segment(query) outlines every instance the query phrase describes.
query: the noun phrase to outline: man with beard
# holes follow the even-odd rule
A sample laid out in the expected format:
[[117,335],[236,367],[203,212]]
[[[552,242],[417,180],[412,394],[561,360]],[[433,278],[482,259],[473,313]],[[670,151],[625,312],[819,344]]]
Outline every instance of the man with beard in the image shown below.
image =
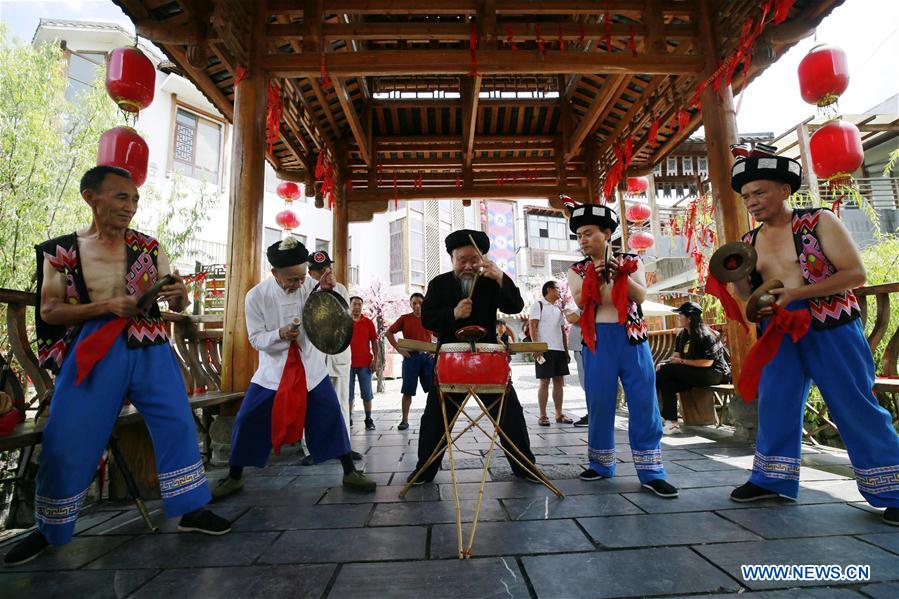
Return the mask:
[[[452,257],[453,271],[439,275],[430,281],[422,307],[422,321],[425,327],[437,335],[439,343],[458,343],[455,334],[461,327],[478,326],[486,331],[480,342],[497,344],[495,323],[498,310],[512,314],[519,313],[525,304],[515,283],[491,261],[480,257],[489,251],[489,239],[483,231],[459,230],[448,235],[445,240],[446,250]],[[412,480],[416,473],[421,470],[436,448],[441,447],[440,456],[421,472],[415,484],[432,482],[440,466],[442,453],[445,449],[445,434],[439,389],[435,383],[429,392],[424,414],[421,419],[417,467],[407,480]],[[497,419],[509,439],[528,460],[533,462],[523,411],[511,382],[507,389],[502,414],[497,414],[498,403],[491,414]],[[451,421],[458,411],[457,403],[463,400],[462,394],[451,394],[451,400],[446,402],[447,418]],[[533,482],[540,480],[509,458],[510,465],[515,475]],[[497,396],[484,394],[481,398],[487,406],[493,403]],[[513,455],[517,455],[516,450],[503,440],[504,447]],[[469,299],[467,291],[474,285]]]
[[888,524],[899,525],[899,441],[889,413],[881,406],[872,390],[876,369],[861,321],[859,304],[852,290],[865,283],[866,273],[857,249],[842,222],[830,210],[819,208],[792,208],[787,200],[801,185],[801,166],[797,161],[780,156],[767,155],[757,146],[754,151],[736,162],[732,170],[732,185],[759,226],[745,235],[743,241],[752,244],[758,253],[755,273],[735,286],[744,297],[764,283],[777,279],[784,286],[768,291],[777,298],[776,306],[758,309],[765,328],[795,312],[809,312],[811,327],[796,341],[783,334],[775,357],[763,367],[758,384],[758,427],[754,465],[749,481],[732,492],[731,499],[740,503],[779,497],[795,500],[799,492],[800,459],[804,408],[812,380],[817,385],[845,444],[854,470],[858,489],[871,506],[887,508],[881,517]]

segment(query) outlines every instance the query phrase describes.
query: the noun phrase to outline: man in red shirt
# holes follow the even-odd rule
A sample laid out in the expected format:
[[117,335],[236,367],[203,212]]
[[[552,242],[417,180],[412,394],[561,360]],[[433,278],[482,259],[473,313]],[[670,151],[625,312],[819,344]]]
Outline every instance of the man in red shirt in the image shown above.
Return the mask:
[[373,322],[362,314],[363,301],[361,297],[355,296],[350,298],[351,314],[354,321],[354,328],[351,343],[351,365],[349,387],[349,410],[351,427],[356,377],[358,377],[360,390],[364,405],[366,430],[374,430],[375,426],[371,416],[373,394],[372,389],[372,367],[376,360],[378,354],[377,341],[378,336]]
[[387,331],[386,337],[390,344],[403,356],[402,369],[402,420],[396,429],[401,430],[408,430],[408,415],[413,397],[416,393],[417,384],[420,381],[424,394],[429,394],[434,366],[433,360],[430,353],[398,349],[395,336],[398,332],[402,332],[404,338],[431,343],[433,334],[424,327],[421,320],[421,308],[425,297],[420,293],[413,293],[410,297],[411,312],[403,315],[392,324]]

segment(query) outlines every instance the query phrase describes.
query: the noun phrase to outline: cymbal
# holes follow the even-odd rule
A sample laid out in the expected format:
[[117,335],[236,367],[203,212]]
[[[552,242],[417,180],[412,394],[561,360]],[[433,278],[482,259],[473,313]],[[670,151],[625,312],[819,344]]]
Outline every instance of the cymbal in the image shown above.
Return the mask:
[[779,280],[773,279],[763,283],[749,298],[746,305],[746,315],[748,320],[755,323],[759,322],[758,310],[771,305],[776,301],[776,296],[770,294],[771,289],[783,288],[784,284]]
[[709,270],[720,282],[733,282],[741,280],[749,276],[755,268],[757,261],[757,254],[755,248],[750,244],[740,241],[726,243],[718,248],[711,257],[709,264]]

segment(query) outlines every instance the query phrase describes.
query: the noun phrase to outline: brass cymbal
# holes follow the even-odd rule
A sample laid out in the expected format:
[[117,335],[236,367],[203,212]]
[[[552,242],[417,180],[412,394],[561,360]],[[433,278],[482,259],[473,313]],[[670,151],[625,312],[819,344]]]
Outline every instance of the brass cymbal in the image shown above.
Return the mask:
[[711,257],[709,264],[709,271],[721,282],[733,282],[741,280],[749,276],[755,268],[757,261],[757,254],[755,248],[750,244],[740,241],[727,243],[718,248]]
[[754,291],[748,300],[746,306],[746,315],[748,320],[755,323],[759,322],[758,310],[770,305],[776,301],[776,296],[770,294],[771,289],[783,288],[784,284],[779,280],[773,279],[763,283],[761,286]]

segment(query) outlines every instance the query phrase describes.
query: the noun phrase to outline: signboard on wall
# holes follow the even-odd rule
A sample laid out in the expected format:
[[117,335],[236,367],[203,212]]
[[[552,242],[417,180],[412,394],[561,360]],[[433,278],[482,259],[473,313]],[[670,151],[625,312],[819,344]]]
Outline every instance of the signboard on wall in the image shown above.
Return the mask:
[[514,278],[517,274],[516,269],[515,225],[514,221],[515,209],[513,202],[495,201],[489,201],[482,204],[486,206],[486,217],[485,230],[490,240],[490,249],[489,256],[503,272]]

